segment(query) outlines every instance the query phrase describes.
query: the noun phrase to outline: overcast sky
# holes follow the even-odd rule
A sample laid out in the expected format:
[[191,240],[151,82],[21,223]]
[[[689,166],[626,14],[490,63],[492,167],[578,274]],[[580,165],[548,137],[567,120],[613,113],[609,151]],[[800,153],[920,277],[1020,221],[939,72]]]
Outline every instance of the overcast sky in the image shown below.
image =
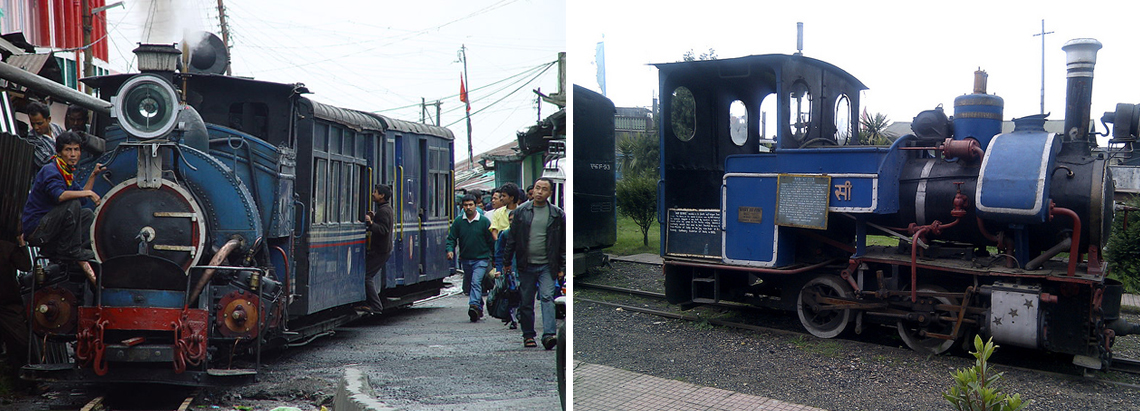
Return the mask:
[[[377,111],[399,119],[420,121],[420,99],[442,100],[442,124],[454,131],[457,161],[467,157],[467,133],[463,106],[457,97],[462,67],[457,58],[461,45],[466,45],[475,155],[514,140],[516,131],[536,123],[535,87],[549,94],[557,91],[557,65],[538,75],[542,67],[557,60],[557,53],[566,49],[565,1],[558,0],[512,0],[490,1],[438,0],[411,2],[330,0],[316,1],[286,0],[242,0],[225,2],[231,35],[233,74],[286,83],[304,82],[313,93],[308,97],[329,104],[366,111]],[[140,42],[169,43],[181,40],[181,26],[218,32],[217,0],[125,0],[125,7],[108,10],[107,18],[111,44],[110,59],[114,69],[134,71],[131,51]],[[542,116],[550,115],[558,108],[543,102]],[[173,3],[173,14],[153,6]]]
[[973,72],[979,67],[989,72],[988,91],[1005,99],[1005,120],[1040,112],[1042,36],[1036,36],[1045,18],[1045,30],[1055,32],[1045,36],[1045,112],[1052,112],[1050,119],[1059,120],[1064,118],[1065,74],[1063,44],[1072,38],[1091,37],[1102,42],[1093,87],[1092,117],[1099,120],[1104,111],[1113,111],[1117,102],[1140,103],[1140,82],[1137,77],[1140,60],[1139,1],[967,1],[924,3],[908,1],[738,1],[707,0],[687,3],[692,7],[660,7],[660,2],[600,0],[577,0],[570,3],[568,45],[571,63],[569,74],[575,83],[597,91],[595,45],[604,38],[608,96],[619,106],[650,106],[658,84],[656,69],[646,64],[679,61],[690,48],[698,54],[712,48],[720,58],[796,51],[796,22],[804,22],[804,54],[837,65],[868,85],[861,104],[871,113],[880,112],[895,121],[909,121],[919,112],[942,104],[951,115],[955,96],[972,92]]

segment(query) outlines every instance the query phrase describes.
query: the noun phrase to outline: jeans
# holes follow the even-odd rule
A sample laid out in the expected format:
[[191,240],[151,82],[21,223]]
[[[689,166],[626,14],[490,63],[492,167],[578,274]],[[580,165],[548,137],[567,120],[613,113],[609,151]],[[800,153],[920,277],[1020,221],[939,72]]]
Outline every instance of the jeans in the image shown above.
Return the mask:
[[469,305],[477,307],[481,310],[483,306],[482,293],[482,281],[485,273],[489,266],[489,260],[474,260],[462,259],[460,262],[466,274],[470,273],[471,277],[470,286]]
[[537,335],[534,326],[534,306],[536,294],[541,308],[543,332],[543,337],[557,335],[557,328],[554,299],[557,283],[550,271],[548,264],[541,265],[530,265],[525,269],[519,270],[520,287],[522,298],[518,312],[518,319],[524,338],[533,338]]

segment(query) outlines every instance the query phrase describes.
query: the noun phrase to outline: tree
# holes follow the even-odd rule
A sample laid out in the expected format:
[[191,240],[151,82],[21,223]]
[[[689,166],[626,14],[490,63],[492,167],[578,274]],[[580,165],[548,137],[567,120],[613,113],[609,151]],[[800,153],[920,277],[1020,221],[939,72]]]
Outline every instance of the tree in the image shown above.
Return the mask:
[[657,179],[644,173],[638,174],[627,174],[616,185],[616,197],[619,213],[633,220],[641,229],[643,236],[643,245],[648,246],[648,231],[656,218],[657,202]]
[[630,132],[622,132],[617,139],[617,148],[621,155],[621,168],[623,176],[630,175],[639,175],[647,173],[652,177],[656,177],[659,158],[659,143],[655,133]]
[[1123,213],[1118,212],[1113,223],[1113,229],[1105,253],[1112,275],[1122,282],[1126,290],[1133,292],[1140,290],[1140,197],[1134,196],[1125,202],[1126,207]]
[[875,113],[873,116],[868,114],[865,109],[860,119],[859,142],[864,145],[889,145],[897,137],[892,133],[885,131],[892,123],[885,114]]
[[708,52],[700,54],[699,56],[695,55],[694,51],[691,49],[683,54],[683,61],[710,60],[714,60],[718,58],[714,49],[710,47]]

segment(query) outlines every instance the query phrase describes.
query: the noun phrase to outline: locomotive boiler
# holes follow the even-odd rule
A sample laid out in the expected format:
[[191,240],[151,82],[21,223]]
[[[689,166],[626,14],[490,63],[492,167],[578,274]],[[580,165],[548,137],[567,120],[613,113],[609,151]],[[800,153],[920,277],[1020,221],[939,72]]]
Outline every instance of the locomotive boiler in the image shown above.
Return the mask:
[[[1098,142],[1089,131],[1093,74],[1100,43],[1092,39],[1075,39],[1066,44],[1068,79],[1064,132],[1046,132],[1044,114],[1018,118],[1012,131],[1003,132],[1003,98],[986,93],[986,73],[975,72],[974,92],[957,97],[950,117],[941,107],[917,114],[910,133],[886,145],[861,145],[858,140],[859,94],[865,87],[858,79],[832,64],[800,55],[758,55],[731,59],[658,64],[663,101],[659,211],[667,297],[674,303],[689,304],[735,301],[796,311],[804,328],[824,339],[879,326],[893,327],[911,349],[939,354],[976,333],[1001,343],[1074,355],[1075,364],[1096,369],[1110,361],[1113,338],[1140,332],[1140,328],[1118,318],[1123,286],[1108,277],[1102,256],[1113,218],[1113,180],[1107,164],[1112,151],[1094,150]],[[765,102],[775,107],[775,137],[769,137],[760,119]]]
[[330,106],[307,98],[304,84],[283,84],[222,75],[229,60],[216,37],[207,37],[187,56],[171,45],[140,45],[140,73],[85,79],[112,103],[109,112],[96,111],[94,132],[107,142],[104,155],[80,162],[79,179],[85,179],[96,162],[107,166],[93,187],[102,197],[90,233],[98,268],[95,282],[78,275],[71,263],[41,260],[28,294],[33,337],[42,353],[22,370],[25,378],[205,385],[256,376],[262,350],[304,344],[361,315],[353,309],[364,302],[366,230],[362,222],[374,183],[391,184],[395,221],[393,255],[375,281],[386,310],[438,294],[448,273],[442,246],[454,204],[450,201],[452,134],[446,128],[406,122],[366,112]]

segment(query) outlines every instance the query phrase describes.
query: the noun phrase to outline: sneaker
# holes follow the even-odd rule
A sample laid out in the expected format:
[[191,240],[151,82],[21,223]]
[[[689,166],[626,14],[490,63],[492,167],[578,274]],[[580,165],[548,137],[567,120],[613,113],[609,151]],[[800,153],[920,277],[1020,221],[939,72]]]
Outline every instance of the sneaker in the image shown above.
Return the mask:
[[528,347],[529,348],[533,347],[537,347],[537,343],[535,342],[534,338],[525,338],[523,343],[524,347]]
[[508,328],[512,330],[517,329],[517,323],[515,322],[511,322]]
[[469,307],[468,314],[471,322],[477,322],[482,315],[482,310],[477,307],[473,305]]
[[553,349],[557,344],[557,338],[554,336],[543,336],[542,341],[543,347],[547,350]]

